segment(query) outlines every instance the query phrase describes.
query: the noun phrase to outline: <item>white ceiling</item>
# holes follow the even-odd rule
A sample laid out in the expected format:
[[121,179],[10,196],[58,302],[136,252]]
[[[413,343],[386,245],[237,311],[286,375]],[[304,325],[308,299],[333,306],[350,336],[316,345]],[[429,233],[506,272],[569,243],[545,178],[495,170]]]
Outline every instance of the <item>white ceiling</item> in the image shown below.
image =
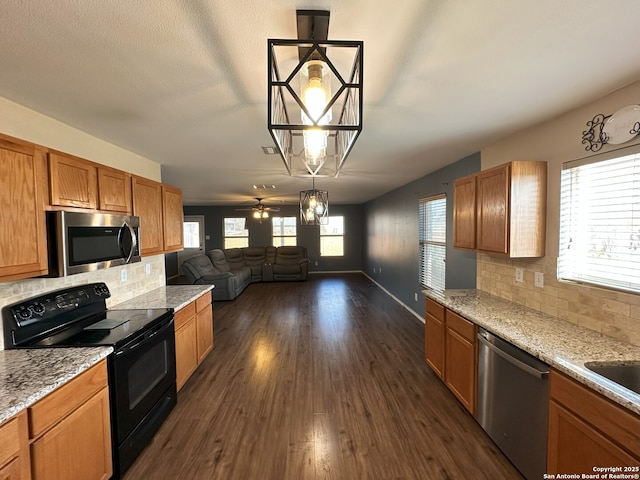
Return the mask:
[[[295,9],[330,9],[329,40],[364,40],[364,128],[339,177],[318,180],[315,186],[329,190],[331,203],[362,203],[475,152],[514,131],[530,126],[640,79],[640,49],[638,45],[639,2],[632,0],[481,0],[407,0],[397,3],[385,0],[1,0],[0,5],[0,95],[162,164],[162,180],[183,189],[185,204],[233,205],[251,203],[251,197],[266,196],[265,203],[296,203],[299,190],[310,188],[311,180],[288,177],[280,156],[264,156],[260,146],[273,144],[266,127],[266,38],[297,38]],[[276,184],[276,190],[255,193],[251,184]]]

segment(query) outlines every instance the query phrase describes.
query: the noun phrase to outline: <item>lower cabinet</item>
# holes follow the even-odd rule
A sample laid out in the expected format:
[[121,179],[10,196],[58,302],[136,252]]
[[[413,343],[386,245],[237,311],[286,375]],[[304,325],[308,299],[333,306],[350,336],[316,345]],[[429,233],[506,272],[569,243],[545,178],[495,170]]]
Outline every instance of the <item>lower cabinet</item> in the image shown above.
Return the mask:
[[610,401],[596,392],[582,385],[559,372],[552,370],[550,378],[549,431],[548,442],[547,469],[550,474],[571,472],[577,474],[593,474],[595,467],[615,466],[620,467],[640,467],[640,417]]
[[23,410],[17,415],[0,425],[0,480],[26,480],[31,478],[28,435],[27,420],[27,411]]
[[426,306],[425,331],[425,360],[439,378],[444,379],[445,349],[445,311],[444,307],[430,299],[426,299]]
[[176,350],[176,377],[177,389],[180,390],[213,347],[213,314],[211,300],[211,291],[203,295],[185,307],[176,312],[174,322]]
[[112,474],[112,466],[109,400],[106,360],[102,361],[67,383],[28,408],[31,466],[31,472],[33,480],[90,480],[109,479]]
[[425,358],[427,363],[471,414],[475,414],[476,404],[477,356],[476,325],[444,307],[431,299],[427,298],[426,302],[425,335]]
[[445,371],[444,382],[451,391],[471,414],[475,415],[476,403],[477,364],[476,325],[451,311],[447,309],[445,315]]

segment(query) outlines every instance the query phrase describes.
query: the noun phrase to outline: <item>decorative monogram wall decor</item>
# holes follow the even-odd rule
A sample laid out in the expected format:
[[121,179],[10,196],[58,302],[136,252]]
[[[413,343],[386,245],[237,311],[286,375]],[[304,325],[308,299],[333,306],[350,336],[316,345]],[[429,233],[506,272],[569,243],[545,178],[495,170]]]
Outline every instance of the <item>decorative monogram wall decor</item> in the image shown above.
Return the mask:
[[615,112],[614,114],[606,116],[602,114],[595,115],[592,120],[586,123],[588,129],[582,132],[582,143],[586,145],[585,150],[593,152],[597,152],[606,144],[621,144],[629,141],[640,133],[640,105],[629,105]]

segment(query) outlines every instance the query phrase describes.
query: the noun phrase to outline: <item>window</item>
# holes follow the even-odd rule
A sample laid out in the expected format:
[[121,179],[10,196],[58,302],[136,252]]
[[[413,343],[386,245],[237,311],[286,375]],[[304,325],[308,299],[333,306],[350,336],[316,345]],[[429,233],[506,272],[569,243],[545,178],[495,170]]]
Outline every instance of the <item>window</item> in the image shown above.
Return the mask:
[[444,194],[419,200],[419,281],[421,286],[435,290],[443,291],[445,287],[446,238],[446,198]]
[[328,221],[326,225],[320,225],[320,256],[344,256],[344,216],[329,216]]
[[296,233],[297,217],[272,217],[272,230],[273,246],[297,245]]
[[246,217],[241,217],[239,218],[224,218],[224,249],[233,248],[248,247],[249,243],[249,233],[246,227]]
[[592,158],[582,161],[569,162],[564,165],[561,178],[561,194],[558,275],[559,279],[588,283],[629,291],[640,292],[640,153],[620,157],[596,160]]
[[201,239],[203,236],[203,231],[204,217],[198,216],[199,217],[193,216],[189,217],[185,216],[183,224],[183,245],[185,249],[199,249],[203,243]]

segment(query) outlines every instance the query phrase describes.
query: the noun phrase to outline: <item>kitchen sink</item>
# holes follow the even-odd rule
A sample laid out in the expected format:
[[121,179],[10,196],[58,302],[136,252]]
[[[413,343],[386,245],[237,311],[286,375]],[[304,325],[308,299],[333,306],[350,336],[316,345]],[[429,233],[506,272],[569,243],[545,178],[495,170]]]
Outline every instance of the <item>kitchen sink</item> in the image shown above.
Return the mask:
[[620,362],[588,362],[584,364],[586,368],[636,393],[640,394],[640,362],[633,362],[624,361]]

